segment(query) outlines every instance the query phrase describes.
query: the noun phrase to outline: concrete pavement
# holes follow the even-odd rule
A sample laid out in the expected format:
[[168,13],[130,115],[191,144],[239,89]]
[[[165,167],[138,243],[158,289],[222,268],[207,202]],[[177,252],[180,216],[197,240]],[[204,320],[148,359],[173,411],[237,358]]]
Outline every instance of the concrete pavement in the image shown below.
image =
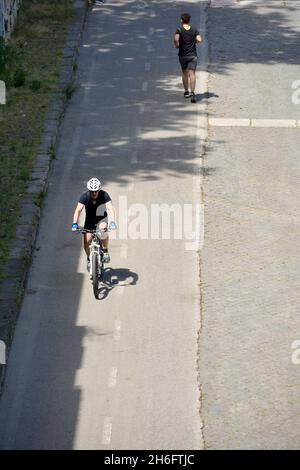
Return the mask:
[[[197,133],[197,107],[183,100],[176,54],[171,40],[183,4],[168,1],[139,2],[112,1],[93,9],[89,15],[81,49],[78,71],[78,89],[73,97],[63,124],[60,142],[42,218],[35,256],[10,356],[4,392],[0,404],[0,448],[14,449],[198,449],[202,447],[201,422],[199,412],[199,389],[197,365],[199,319],[199,267],[197,251],[186,251],[185,240],[114,240],[111,245],[112,263],[100,301],[94,298],[85,266],[80,237],[70,232],[72,212],[88,178],[96,174],[102,179],[117,208],[120,197],[126,197],[128,206],[138,203],[149,209],[152,203],[193,204],[198,200],[199,143]],[[199,2],[191,2],[190,9],[199,18]]]

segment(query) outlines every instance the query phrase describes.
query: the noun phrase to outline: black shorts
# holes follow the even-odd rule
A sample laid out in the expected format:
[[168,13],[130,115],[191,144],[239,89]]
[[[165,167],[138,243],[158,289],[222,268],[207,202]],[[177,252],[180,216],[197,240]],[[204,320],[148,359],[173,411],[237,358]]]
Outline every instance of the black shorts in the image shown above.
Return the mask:
[[179,56],[179,59],[182,70],[183,71],[187,69],[194,70],[195,72],[197,65],[197,57],[195,56]]
[[102,221],[107,222],[107,216],[98,216],[94,219],[86,219],[85,221],[84,228],[88,230],[95,230],[98,224]]

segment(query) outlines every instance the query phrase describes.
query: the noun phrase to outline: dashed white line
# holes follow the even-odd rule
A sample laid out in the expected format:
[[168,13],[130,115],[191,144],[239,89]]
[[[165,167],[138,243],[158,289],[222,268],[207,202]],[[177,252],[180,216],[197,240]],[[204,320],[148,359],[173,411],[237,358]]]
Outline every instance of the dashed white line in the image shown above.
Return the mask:
[[152,27],[150,27],[149,30],[149,35],[153,35],[155,31],[156,30]]
[[146,80],[144,83],[143,81],[142,87],[142,91],[147,91],[148,87],[148,83]]
[[139,113],[142,114],[145,112],[145,105],[144,104],[140,104],[139,106],[139,108],[140,106]]
[[106,417],[104,420],[103,430],[102,443],[105,445],[109,445],[111,441],[112,429],[112,418],[110,417]]
[[116,320],[115,322],[114,339],[114,340],[119,341],[121,337],[121,328],[122,324],[120,320]]
[[116,386],[117,380],[117,372],[118,372],[116,367],[112,367],[109,372],[108,387],[110,388],[114,388]]
[[138,155],[137,151],[133,151],[131,159],[131,163],[133,164],[137,164],[138,162]]

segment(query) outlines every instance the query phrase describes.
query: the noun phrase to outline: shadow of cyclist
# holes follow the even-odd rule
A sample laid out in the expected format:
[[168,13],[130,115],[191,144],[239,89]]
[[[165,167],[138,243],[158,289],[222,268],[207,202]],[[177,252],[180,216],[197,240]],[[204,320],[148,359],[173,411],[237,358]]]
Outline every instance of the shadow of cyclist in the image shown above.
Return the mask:
[[98,300],[104,300],[108,295],[114,288],[136,285],[138,279],[138,275],[127,268],[119,268],[115,269],[108,267],[104,271],[101,285],[99,291]]

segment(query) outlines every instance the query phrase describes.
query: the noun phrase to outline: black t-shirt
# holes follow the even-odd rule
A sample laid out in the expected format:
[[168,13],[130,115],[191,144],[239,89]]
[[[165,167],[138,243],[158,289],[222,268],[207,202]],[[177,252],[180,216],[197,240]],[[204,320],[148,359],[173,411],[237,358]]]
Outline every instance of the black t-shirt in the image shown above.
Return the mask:
[[176,33],[180,35],[179,42],[179,50],[178,55],[181,56],[197,56],[196,41],[196,36],[200,34],[197,29],[196,29],[191,26],[189,30],[185,30],[183,26],[179,27],[181,28],[177,28]]
[[100,189],[97,199],[92,199],[88,190],[80,196],[79,203],[80,203],[85,205],[86,215],[86,220],[93,221],[99,216],[103,218],[107,216],[105,209],[105,204],[111,200],[111,199],[108,193]]

